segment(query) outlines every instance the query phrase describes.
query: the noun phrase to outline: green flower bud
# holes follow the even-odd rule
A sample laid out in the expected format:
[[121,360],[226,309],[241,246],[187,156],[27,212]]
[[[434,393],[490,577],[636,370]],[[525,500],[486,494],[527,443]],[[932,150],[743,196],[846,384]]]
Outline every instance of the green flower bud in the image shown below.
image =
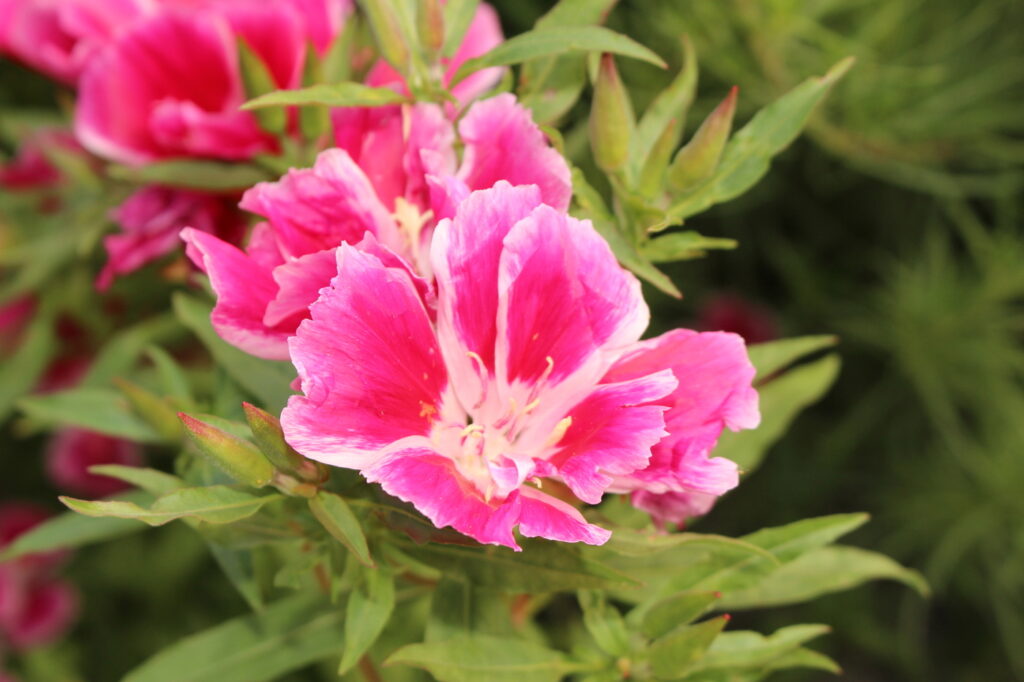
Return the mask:
[[717,167],[730,132],[738,94],[738,88],[734,86],[727,97],[711,112],[691,139],[677,154],[669,170],[668,179],[672,188],[680,192],[688,191],[711,176]]
[[319,462],[314,462],[303,457],[286,442],[280,422],[276,417],[257,407],[248,403],[243,403],[247,421],[252,432],[257,445],[269,461],[280,470],[294,475],[304,482],[321,483],[328,478],[327,468]]
[[610,54],[603,54],[601,59],[595,86],[588,128],[589,137],[595,161],[600,168],[607,172],[615,172],[625,167],[629,157],[630,141],[634,125],[634,116],[629,96],[619,77],[615,64],[614,57]]
[[210,424],[184,413],[179,413],[178,416],[185,428],[187,436],[201,454],[237,481],[256,488],[265,487],[273,478],[275,471],[272,465],[257,448],[247,441],[230,434]]
[[179,442],[183,436],[182,428],[177,416],[176,410],[172,408],[167,400],[129,381],[116,377],[113,382],[129,402],[134,412],[159,434],[161,438],[169,442]]

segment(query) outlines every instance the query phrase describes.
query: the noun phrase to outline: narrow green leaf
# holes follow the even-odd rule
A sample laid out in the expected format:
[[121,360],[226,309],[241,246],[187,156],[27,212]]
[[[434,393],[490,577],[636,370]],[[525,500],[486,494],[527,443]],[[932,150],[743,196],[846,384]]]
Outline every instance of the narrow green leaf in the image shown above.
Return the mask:
[[29,417],[46,425],[59,426],[72,425],[113,436],[144,443],[159,443],[164,439],[153,429],[133,414],[126,401],[117,391],[100,388],[77,388],[59,392],[27,397],[18,401],[18,407]]
[[832,353],[812,363],[799,366],[781,375],[758,389],[760,401],[761,423],[757,429],[739,432],[723,432],[714,454],[733,460],[745,471],[751,471],[760,463],[767,451],[786,431],[789,425],[803,409],[820,399],[827,391],[838,375],[840,364],[839,358]]
[[774,671],[796,668],[801,668],[819,670],[837,675],[842,673],[841,667],[831,658],[819,652],[803,647],[799,647],[768,663],[767,670]]
[[516,552],[505,547],[489,546],[462,546],[435,544],[402,546],[405,552],[448,573],[454,573],[462,576],[471,583],[504,592],[553,592],[585,588],[598,589],[614,586],[628,586],[634,583],[632,579],[598,563],[584,558],[579,548],[568,544],[535,540],[522,542],[523,552]]
[[266,171],[255,165],[199,160],[171,160],[151,163],[137,167],[120,166],[114,165],[110,166],[108,172],[113,178],[139,184],[159,184],[182,188],[200,189],[210,191],[242,191],[251,187],[259,182],[273,179]]
[[279,412],[284,406],[292,392],[290,384],[295,375],[294,370],[290,364],[259,359],[242,352],[224,341],[216,334],[209,320],[212,305],[178,292],[173,299],[173,307],[180,321],[195,333],[211,353],[218,366],[222,367],[240,386],[260,400],[261,406],[271,412]]
[[[679,143],[687,113],[694,100],[698,78],[696,53],[689,38],[684,36],[682,41],[683,53],[683,68],[670,85],[655,98],[645,111],[639,122],[632,142],[630,154],[631,164],[634,174],[639,173],[645,162],[655,151],[655,142],[667,148],[666,162]],[[661,139],[674,120],[676,131],[667,139]]]
[[630,636],[620,612],[613,605],[609,604],[603,594],[594,590],[580,590],[577,594],[579,603],[583,613],[583,624],[601,649],[611,656],[620,657],[628,655],[631,649]]
[[227,486],[210,486],[195,488],[184,488],[173,491],[156,499],[148,509],[129,501],[119,500],[106,500],[88,501],[63,496],[58,499],[74,511],[87,516],[135,519],[153,526],[160,526],[177,519],[188,517],[215,524],[231,523],[255,514],[265,504],[283,498],[277,494],[259,497]]
[[180,422],[177,417],[177,410],[172,407],[168,399],[158,395],[136,384],[120,378],[116,378],[112,381],[131,406],[133,412],[168,443],[173,444],[180,443],[184,435]]
[[165,395],[180,402],[189,403],[193,400],[188,379],[183,370],[178,364],[168,353],[158,346],[148,346],[145,351],[146,355],[156,368],[160,381],[160,385]]
[[106,340],[101,351],[96,355],[80,385],[106,387],[114,377],[126,375],[135,365],[140,355],[155,343],[163,343],[187,336],[187,332],[173,314],[167,313],[154,316],[127,327]]
[[164,472],[149,468],[109,464],[104,465],[96,465],[89,467],[90,473],[111,477],[128,483],[153,495],[162,495],[184,487],[184,483],[180,478]]
[[651,670],[658,679],[671,679],[681,677],[701,658],[728,622],[728,617],[722,616],[693,625],[680,627],[652,643],[647,653],[651,664]]
[[344,648],[338,670],[339,676],[349,671],[375,642],[389,620],[395,605],[394,576],[390,571],[383,569],[372,569],[364,572],[364,583],[353,591],[349,597],[346,609]]
[[[268,67],[245,41],[244,38],[239,38],[238,45],[239,67],[246,96],[251,99],[275,92],[278,88]],[[285,131],[287,124],[287,111],[275,108],[264,111],[256,111],[254,114],[261,127],[268,132],[279,135]]]
[[767,172],[772,158],[788,146],[804,126],[816,105],[822,100],[832,86],[852,65],[852,58],[840,62],[821,78],[811,78],[763,109],[729,141],[717,169],[712,176],[690,194],[672,207],[670,213],[674,220],[680,220],[740,195],[754,185]]
[[266,682],[278,679],[287,673],[336,654],[342,647],[342,613],[326,610],[325,598],[318,596],[299,595],[276,602],[259,613],[236,618],[182,640],[156,655],[128,674],[122,682]]
[[[110,517],[111,518],[92,519],[70,511],[52,517],[19,536],[0,553],[0,561],[10,561],[29,554],[69,548],[74,548],[119,537],[141,531],[146,527],[130,520]],[[147,505],[152,502],[153,496],[142,491],[132,491],[118,496],[114,499],[140,505]]]
[[556,682],[578,667],[570,663],[563,654],[533,642],[502,638],[479,634],[474,634],[443,641],[407,645],[392,654],[384,666],[405,665],[426,670],[441,682]]
[[805,602],[822,595],[853,588],[871,580],[890,579],[902,582],[924,596],[929,594],[928,584],[919,572],[904,567],[887,556],[859,548],[844,546],[828,546],[811,551],[782,566],[771,575],[754,586],[728,593],[721,603],[722,608],[744,609],[768,607]]
[[320,490],[315,497],[309,499],[309,507],[313,514],[328,532],[354,554],[362,564],[372,568],[375,566],[367,545],[366,539],[361,526],[357,518],[343,498],[328,491]]
[[468,60],[458,69],[449,85],[455,85],[469,75],[485,68],[515,64],[538,58],[560,55],[575,51],[611,53],[644,61],[665,68],[665,62],[654,52],[624,35],[599,26],[579,26],[536,29],[510,38],[482,56]]
[[845,513],[804,519],[781,526],[766,528],[743,536],[743,540],[769,551],[782,562],[788,562],[809,551],[820,548],[857,529],[869,520],[869,515],[864,513]]
[[452,57],[457,51],[476,13],[480,0],[449,0],[444,7],[445,40],[442,49],[442,55],[446,57]]
[[17,350],[0,365],[0,423],[4,420],[19,399],[32,391],[45,371],[57,348],[52,305],[46,305],[36,312]]
[[777,372],[810,354],[833,346],[838,343],[838,337],[831,335],[815,335],[776,340],[748,346],[749,356],[757,371],[757,381],[762,382]]
[[[806,642],[828,633],[831,629],[826,625],[807,624],[787,627],[778,630],[768,637],[755,632],[743,631],[724,633],[715,639],[706,654],[694,666],[691,672],[760,668],[771,665],[775,661],[797,649]],[[699,680],[699,675],[693,676]]]
[[618,0],[559,0],[555,5],[536,21],[534,28],[539,29],[552,29],[564,27],[602,24],[613,7],[617,4]]
[[641,255],[654,263],[671,262],[696,258],[704,256],[707,250],[730,249],[736,248],[737,243],[734,239],[706,237],[694,231],[685,231],[672,233],[657,237],[643,244],[640,250]]
[[642,611],[643,615],[640,625],[640,631],[645,637],[656,639],[666,634],[675,628],[692,622],[708,611],[721,594],[714,592],[681,592],[659,601],[653,603]]
[[378,107],[404,103],[408,98],[390,88],[375,88],[355,82],[343,82],[334,84],[318,84],[306,88],[291,90],[280,90],[262,95],[243,104],[241,108],[247,110],[257,110],[273,107],[297,106],[352,107]]

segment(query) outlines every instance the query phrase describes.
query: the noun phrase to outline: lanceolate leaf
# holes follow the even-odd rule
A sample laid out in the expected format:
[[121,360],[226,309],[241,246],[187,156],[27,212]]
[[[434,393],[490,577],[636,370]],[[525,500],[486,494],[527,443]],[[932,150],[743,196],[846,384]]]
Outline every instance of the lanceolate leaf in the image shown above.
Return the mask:
[[641,254],[653,263],[668,262],[698,258],[705,255],[706,250],[719,249],[735,249],[738,243],[733,239],[707,237],[694,231],[681,231],[672,233],[657,237],[642,245]]
[[485,68],[515,64],[533,59],[560,55],[575,51],[611,53],[642,60],[665,68],[665,64],[658,55],[642,45],[623,35],[600,26],[580,26],[574,27],[541,28],[512,37],[482,56],[466,61],[457,71],[451,82],[453,86],[470,74]]
[[[721,594],[714,592],[682,592],[652,604],[648,607],[643,609],[637,609],[642,615],[640,630],[647,638],[655,639],[664,635],[676,627],[694,621],[706,612]],[[632,611],[629,616],[634,616]]]
[[22,398],[17,406],[28,416],[47,425],[60,426],[76,426],[112,436],[145,443],[160,443],[164,439],[153,429],[132,413],[126,401],[118,391],[102,388],[77,388],[59,392]]
[[198,189],[210,191],[242,191],[259,182],[272,179],[264,170],[256,166],[236,163],[231,164],[212,161],[190,160],[171,160],[151,163],[140,167],[110,166],[109,174],[115,178],[141,184],[160,184],[174,187]]
[[393,573],[385,569],[371,569],[364,572],[364,583],[352,591],[346,607],[345,638],[343,653],[337,673],[343,674],[352,668],[377,639],[387,623],[395,607],[395,590]]
[[230,523],[255,514],[264,504],[282,498],[276,494],[259,497],[227,486],[209,486],[197,488],[185,488],[173,491],[157,499],[148,509],[128,501],[118,500],[104,500],[92,501],[61,497],[61,501],[72,510],[87,516],[114,517],[140,520],[152,526],[158,526],[180,518],[193,518],[215,524]]
[[90,473],[112,477],[124,481],[153,495],[162,495],[185,486],[184,482],[177,477],[154,469],[141,467],[108,464],[106,465],[96,465],[89,468]]
[[330,657],[339,653],[343,642],[342,624],[343,614],[337,610],[328,610],[323,596],[298,595],[272,604],[262,612],[237,618],[184,639],[159,653],[128,674],[122,682],[268,682],[307,665]]
[[580,590],[578,594],[578,600],[583,613],[583,619],[584,625],[600,648],[610,655],[618,657],[627,655],[631,649],[629,632],[626,628],[624,620],[616,607],[608,603],[604,595],[597,591],[591,590]]
[[280,90],[264,94],[245,103],[241,108],[247,110],[257,110],[270,107],[291,106],[360,107],[376,107],[400,104],[407,101],[406,97],[392,89],[371,87],[355,82],[345,82],[334,84],[318,84],[306,88],[291,90]]
[[407,645],[390,656],[384,665],[406,665],[426,670],[442,682],[556,682],[578,667],[567,660],[563,654],[533,642],[500,638],[476,634],[443,641]]
[[698,674],[703,671],[715,671],[757,669],[770,665],[775,661],[799,648],[802,644],[829,632],[830,628],[824,625],[809,624],[792,626],[780,629],[768,637],[755,632],[740,631],[724,633],[714,641],[707,652],[692,668],[691,672],[698,673],[693,679],[705,679]]
[[650,647],[647,653],[650,660],[652,670],[658,679],[672,679],[682,677],[705,652],[728,622],[728,617],[722,616],[691,626],[684,625],[655,641]]
[[362,528],[357,518],[343,498],[328,491],[320,490],[315,497],[309,500],[309,506],[313,514],[330,534],[347,548],[366,566],[373,567],[374,563],[370,555]]
[[0,369],[0,421],[5,418],[18,399],[32,390],[43,374],[57,347],[52,306],[48,305],[36,313],[18,348],[13,354],[5,359]]
[[[143,530],[146,526],[127,519],[110,517],[106,518],[89,518],[71,511],[55,516],[32,528],[18,537],[0,553],[0,561],[6,561],[30,554],[68,548],[74,548],[123,536]],[[139,505],[147,505],[153,500],[153,496],[142,491],[133,491],[117,496],[117,500]]]
[[720,605],[724,608],[744,609],[765,607],[804,602],[825,594],[853,588],[871,580],[890,579],[902,582],[924,596],[928,595],[929,589],[925,579],[917,572],[906,568],[884,555],[859,548],[844,546],[830,546],[811,551],[783,566],[766,579],[749,588],[727,594]]
[[750,358],[757,371],[757,381],[761,383],[769,379],[774,374],[809,354],[834,346],[838,341],[838,337],[831,335],[815,335],[776,340],[752,345],[748,347]]
[[734,135],[725,148],[721,161],[713,175],[689,195],[671,208],[670,215],[675,220],[681,220],[741,194],[754,185],[767,172],[772,158],[789,145],[802,129],[815,107],[823,98],[832,86],[852,65],[852,59],[847,59],[835,65],[824,77],[809,79],[756,114],[750,122]]
[[805,519],[782,526],[760,529],[741,538],[745,541],[763,548],[773,554],[782,562],[788,562],[807,552],[827,545],[858,528],[868,521],[869,517],[866,513],[850,513],[824,516]]

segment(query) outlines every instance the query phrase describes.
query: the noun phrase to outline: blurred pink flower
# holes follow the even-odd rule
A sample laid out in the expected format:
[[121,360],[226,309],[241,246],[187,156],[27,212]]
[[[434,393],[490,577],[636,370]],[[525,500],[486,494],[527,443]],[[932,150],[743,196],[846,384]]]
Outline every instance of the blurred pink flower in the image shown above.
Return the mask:
[[750,344],[760,343],[778,338],[779,334],[777,318],[772,312],[736,294],[721,293],[707,298],[697,311],[697,329],[712,331],[727,331],[740,335]]
[[71,427],[59,430],[52,439],[46,452],[46,471],[54,485],[62,491],[90,497],[105,497],[128,488],[127,484],[117,479],[88,472],[90,466],[104,464],[113,464],[136,466],[142,462],[138,445],[132,442],[79,428]]
[[342,243],[358,244],[370,233],[373,243],[406,260],[417,274],[430,280],[429,243],[437,220],[454,214],[454,207],[472,190],[489,188],[499,181],[538,186],[542,201],[562,211],[567,208],[572,194],[569,167],[511,94],[473,103],[458,126],[466,151],[457,169],[453,129],[438,106],[427,104],[381,110],[344,110],[353,120],[339,141],[341,148],[323,151],[312,169],[292,170],[278,182],[258,184],[244,195],[241,206],[268,219],[256,227],[244,252],[211,235],[194,230],[182,231],[189,256],[209,277],[218,298],[211,320],[223,339],[254,355],[272,359],[288,359],[287,339],[308,315],[308,307],[336,272],[334,249]]
[[179,233],[185,226],[218,236],[230,243],[239,243],[245,230],[245,221],[236,207],[236,198],[155,186],[147,186],[137,191],[111,214],[121,228],[120,232],[107,236],[104,241],[108,259],[97,280],[97,288],[106,290],[116,277],[129,273],[175,250],[180,244]]
[[20,345],[22,337],[36,310],[36,299],[29,294],[0,305],[0,356],[10,354]]
[[[61,174],[58,168],[53,165],[47,155],[51,151],[59,150],[84,155],[84,151],[69,130],[57,128],[40,128],[30,134],[20,145],[14,158],[0,166],[0,187],[9,190],[36,190],[52,188],[61,181]],[[45,203],[40,209],[45,212],[48,207]]]
[[[436,310],[408,270],[348,244],[336,249],[336,275],[288,343],[304,395],[292,397],[281,418],[288,442],[306,457],[358,471],[389,493],[414,505],[438,527],[448,526],[483,543],[519,548],[512,531],[562,541],[602,544],[610,532],[587,522],[575,507],[542,491],[542,478],[560,480],[581,502],[598,503],[606,490],[672,490],[678,483],[704,482],[709,438],[724,427],[751,428],[759,419],[752,367],[738,336],[678,331],[638,344],[649,317],[637,279],[621,267],[593,226],[544,204],[539,188],[498,182],[493,188],[474,192],[436,230],[429,257],[436,280]],[[691,455],[654,463],[651,449],[666,441],[669,451],[688,445]]]
[[58,80],[74,85],[90,60],[122,30],[134,20],[142,16],[152,4],[149,0],[0,0],[0,52],[8,53],[32,67]]

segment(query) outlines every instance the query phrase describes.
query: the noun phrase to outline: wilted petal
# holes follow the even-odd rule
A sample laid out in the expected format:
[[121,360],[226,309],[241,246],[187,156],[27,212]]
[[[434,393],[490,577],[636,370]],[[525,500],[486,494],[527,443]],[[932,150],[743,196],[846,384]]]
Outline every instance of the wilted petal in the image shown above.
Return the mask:
[[536,185],[540,188],[542,202],[563,211],[568,208],[572,196],[571,175],[568,165],[562,155],[549,144],[544,135],[532,119],[530,111],[519,104],[512,94],[506,93],[474,104],[459,124],[460,135],[465,145],[464,159],[457,176],[472,190],[491,187],[499,180],[505,180],[514,185]]
[[426,435],[441,406],[441,396],[447,381],[437,342],[418,291],[405,270],[385,267],[377,258],[346,245],[339,248],[337,276],[311,309],[311,319],[303,322],[290,344],[291,358],[298,371],[304,396],[293,396],[281,417],[289,442],[303,455],[337,466],[361,468],[374,462],[380,449],[409,436]]

